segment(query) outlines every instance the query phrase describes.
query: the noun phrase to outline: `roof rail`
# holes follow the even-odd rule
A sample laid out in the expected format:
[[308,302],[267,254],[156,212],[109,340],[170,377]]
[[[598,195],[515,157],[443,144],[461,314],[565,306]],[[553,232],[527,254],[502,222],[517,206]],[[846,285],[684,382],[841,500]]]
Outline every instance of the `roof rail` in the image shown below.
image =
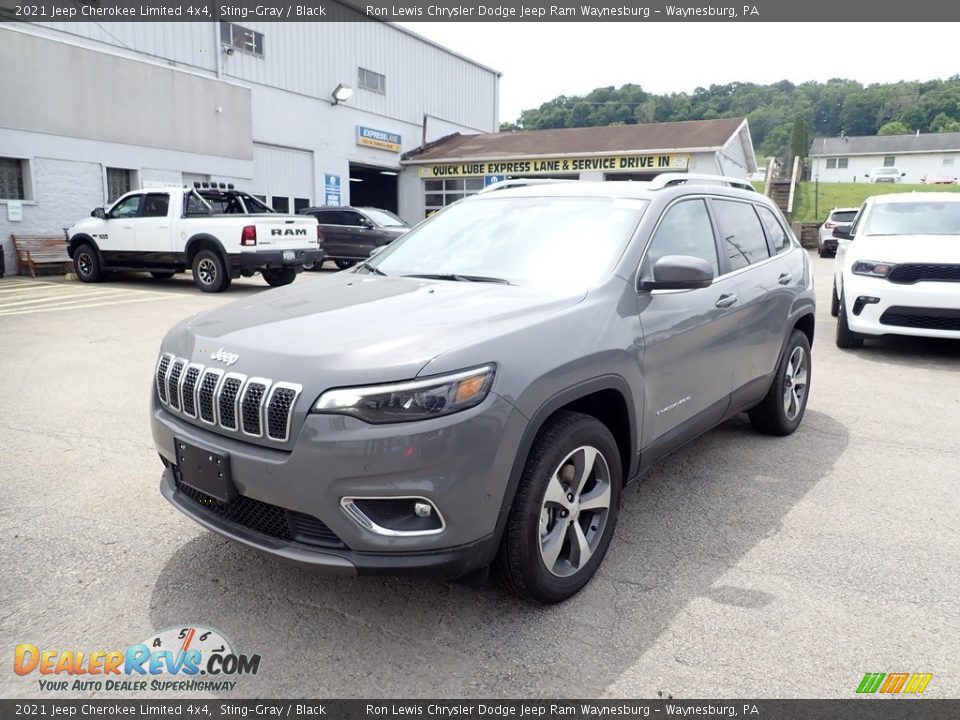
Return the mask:
[[511,187],[520,187],[530,185],[559,183],[578,182],[576,178],[565,179],[553,178],[516,178],[512,179],[508,179],[492,183],[481,190],[476,194],[480,194]]
[[651,180],[649,185],[650,189],[661,189],[675,185],[691,182],[701,182],[709,184],[724,184],[732,187],[756,191],[752,184],[748,180],[727,176],[690,173],[661,173]]

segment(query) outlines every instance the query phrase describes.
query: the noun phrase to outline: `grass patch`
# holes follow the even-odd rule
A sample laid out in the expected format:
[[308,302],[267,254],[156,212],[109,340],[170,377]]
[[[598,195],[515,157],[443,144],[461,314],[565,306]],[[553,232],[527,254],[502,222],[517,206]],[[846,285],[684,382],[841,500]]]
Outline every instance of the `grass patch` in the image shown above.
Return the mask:
[[898,184],[888,183],[819,183],[819,201],[815,196],[817,185],[813,182],[801,183],[795,200],[793,218],[793,222],[820,222],[825,218],[828,211],[835,207],[857,207],[869,196],[884,194],[906,192],[960,192],[960,185],[950,185]]

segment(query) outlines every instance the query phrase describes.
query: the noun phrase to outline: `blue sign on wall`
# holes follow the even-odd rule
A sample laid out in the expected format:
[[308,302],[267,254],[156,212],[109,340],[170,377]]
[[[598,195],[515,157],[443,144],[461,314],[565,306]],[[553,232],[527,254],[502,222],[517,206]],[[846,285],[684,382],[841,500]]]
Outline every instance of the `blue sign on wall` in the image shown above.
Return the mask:
[[401,146],[402,140],[399,134],[363,126],[357,126],[357,144],[359,145],[397,152],[401,152]]
[[507,179],[505,175],[485,175],[484,178],[484,187],[487,187],[495,183],[500,182]]
[[337,206],[341,205],[341,178],[339,175],[326,173],[324,185],[325,187],[325,206]]

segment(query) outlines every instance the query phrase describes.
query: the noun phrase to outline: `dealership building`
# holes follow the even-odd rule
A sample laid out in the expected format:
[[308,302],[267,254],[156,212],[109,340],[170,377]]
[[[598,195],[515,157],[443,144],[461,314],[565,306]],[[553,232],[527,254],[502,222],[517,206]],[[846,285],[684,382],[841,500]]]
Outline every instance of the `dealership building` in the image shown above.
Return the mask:
[[63,229],[134,188],[226,182],[258,196],[278,211],[293,212],[318,204],[386,207],[413,224],[442,207],[503,178],[528,177],[616,180],[646,179],[662,171],[716,173],[744,177],[757,168],[748,126],[744,118],[498,133],[500,73],[393,24],[367,21],[302,23],[212,22],[125,23],[113,22],[0,23],[0,204],[0,239],[9,273],[15,266],[11,234],[61,234]]
[[428,214],[463,197],[477,192],[490,183],[505,179],[530,177],[590,180],[646,180],[664,172],[687,172],[725,175],[742,178],[756,170],[756,160],[746,118],[725,119],[463,135],[452,135],[404,154],[402,163],[420,179],[424,211]]
[[131,189],[149,186],[190,184],[196,181],[225,182],[262,197],[277,210],[292,212],[313,205],[374,205],[393,210],[412,222],[424,216],[420,179],[402,170],[401,154],[448,135],[494,132],[498,126],[499,73],[392,24],[371,21],[327,23],[211,22],[130,23],[118,22],[0,23],[0,191],[0,236],[9,273],[15,267],[10,234],[54,234]]

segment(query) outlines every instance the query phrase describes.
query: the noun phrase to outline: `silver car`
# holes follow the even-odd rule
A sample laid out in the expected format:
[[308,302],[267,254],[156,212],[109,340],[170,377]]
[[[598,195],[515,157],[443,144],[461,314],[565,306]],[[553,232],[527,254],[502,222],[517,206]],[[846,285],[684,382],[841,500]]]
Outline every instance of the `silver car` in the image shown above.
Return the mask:
[[160,487],[163,496],[194,521],[239,543],[332,573],[424,574],[479,583],[492,568],[508,589],[529,600],[550,604],[571,597],[591,579],[613,538],[623,486],[640,478],[661,457],[744,410],[759,432],[786,436],[800,426],[809,394],[815,305],[810,262],[774,205],[740,180],[668,174],[650,182],[556,182],[483,193],[449,206],[353,270],[248,299],[181,321],[163,340],[152,392],[151,431],[164,466]]

